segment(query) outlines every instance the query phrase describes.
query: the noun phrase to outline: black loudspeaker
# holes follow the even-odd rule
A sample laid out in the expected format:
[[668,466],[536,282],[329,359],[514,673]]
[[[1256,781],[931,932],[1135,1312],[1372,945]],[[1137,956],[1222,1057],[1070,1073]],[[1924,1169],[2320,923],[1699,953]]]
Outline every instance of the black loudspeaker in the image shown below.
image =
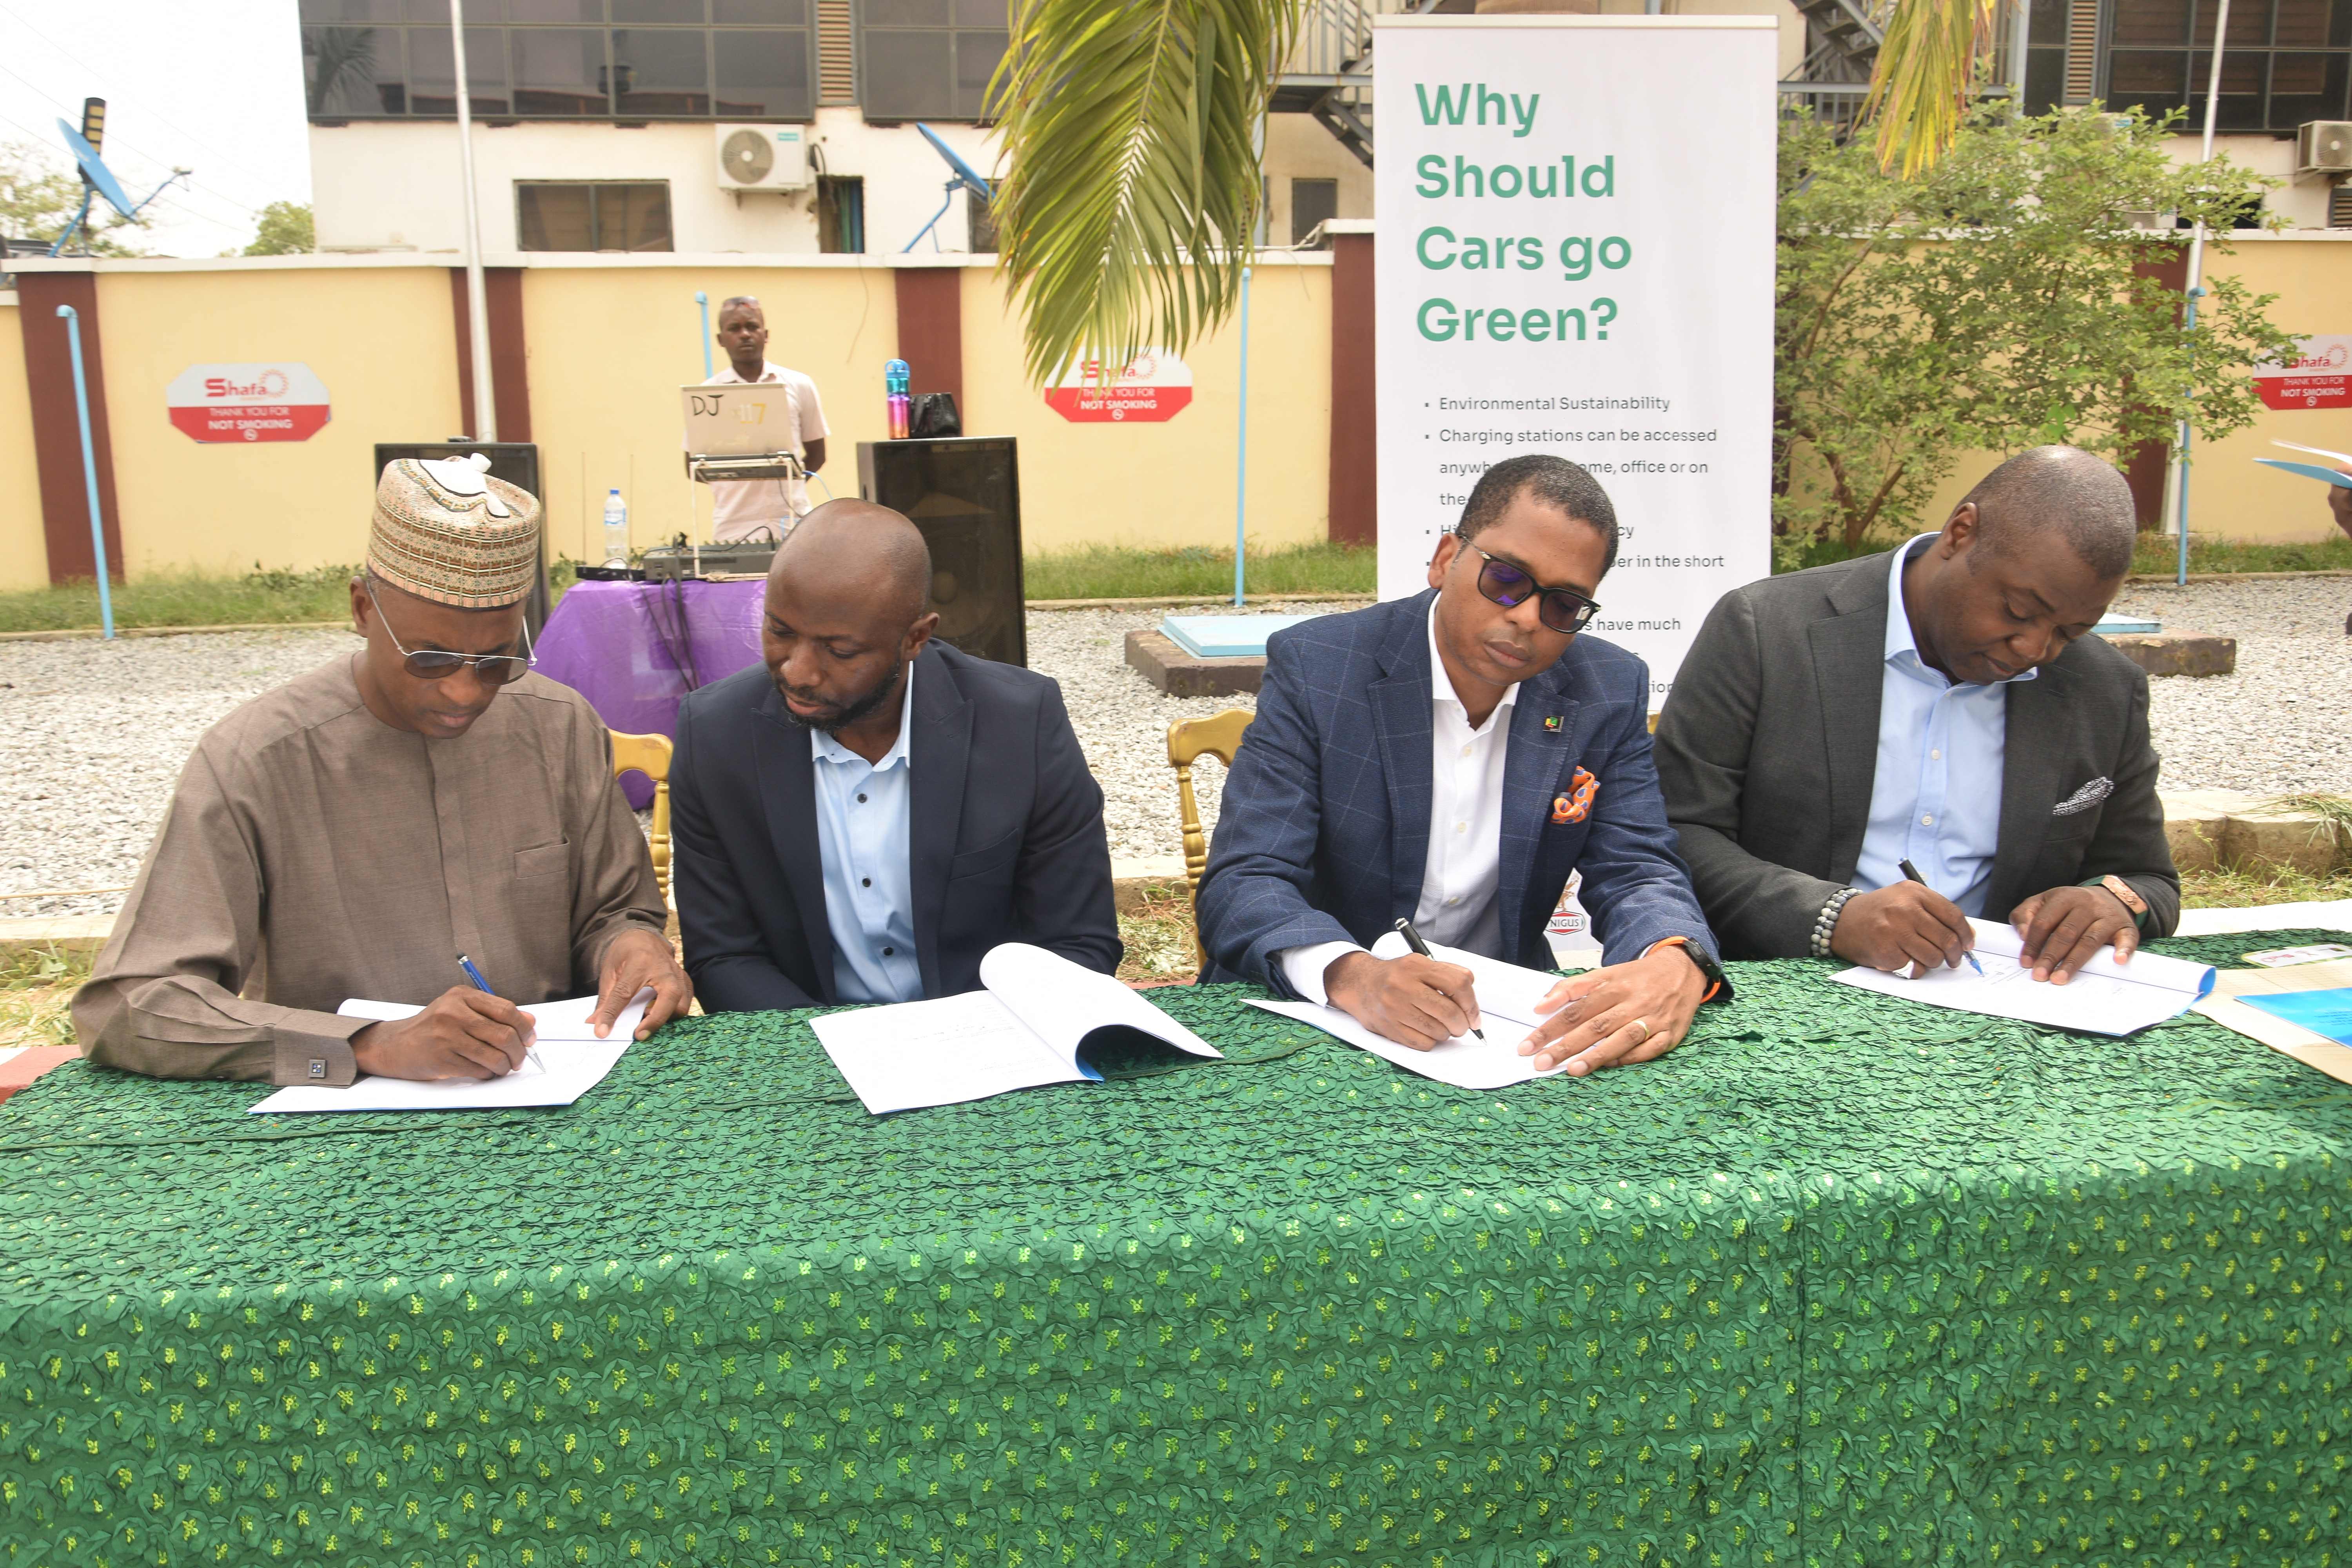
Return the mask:
[[857,455],[860,495],[908,516],[922,532],[931,554],[933,579],[929,608],[940,616],[937,636],[965,653],[1025,668],[1025,616],[1015,441],[1007,437],[858,443]]
[[439,460],[479,452],[490,458],[488,474],[528,492],[541,502],[541,519],[539,576],[525,602],[526,625],[534,639],[540,634],[550,614],[551,593],[548,570],[546,496],[541,487],[538,448],[533,443],[480,443],[460,440],[434,443],[377,443],[374,447],[375,467],[370,490],[386,465],[399,459]]

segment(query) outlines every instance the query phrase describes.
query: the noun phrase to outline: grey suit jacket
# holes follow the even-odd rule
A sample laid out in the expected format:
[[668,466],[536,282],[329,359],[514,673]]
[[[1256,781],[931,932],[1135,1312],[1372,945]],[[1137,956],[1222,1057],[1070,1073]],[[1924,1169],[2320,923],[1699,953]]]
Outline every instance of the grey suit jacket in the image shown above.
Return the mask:
[[[1676,679],[1657,727],[1655,755],[1666,805],[1703,907],[1728,957],[1803,956],[1822,904],[1852,878],[1863,847],[1874,781],[1891,559],[1884,552],[1754,583],[1727,595],[1710,614]],[[2033,679],[2008,687],[2000,830],[1983,917],[2001,921],[2032,894],[2115,873],[2150,904],[2145,935],[2168,934],[2177,923],[2180,894],[2156,789],[2159,763],[2149,740],[2147,676],[2099,637],[2083,637]]]

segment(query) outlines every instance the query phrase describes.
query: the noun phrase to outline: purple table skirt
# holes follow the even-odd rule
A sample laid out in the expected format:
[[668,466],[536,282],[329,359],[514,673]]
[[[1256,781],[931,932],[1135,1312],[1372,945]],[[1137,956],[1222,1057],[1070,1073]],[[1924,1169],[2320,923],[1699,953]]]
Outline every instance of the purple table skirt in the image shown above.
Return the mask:
[[[537,642],[538,671],[585,695],[608,728],[625,732],[674,735],[677,711],[684,694],[759,662],[763,582],[654,584],[591,581],[577,584],[565,593]],[[634,772],[623,775],[624,787],[634,808],[642,810],[652,801],[652,782]]]

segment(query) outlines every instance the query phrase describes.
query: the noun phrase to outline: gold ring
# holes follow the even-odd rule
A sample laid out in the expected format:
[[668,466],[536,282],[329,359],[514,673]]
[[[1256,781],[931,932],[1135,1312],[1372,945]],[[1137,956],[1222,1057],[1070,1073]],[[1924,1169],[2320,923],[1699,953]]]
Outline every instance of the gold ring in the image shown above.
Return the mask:
[[1654,1032],[1645,1019],[1636,1018],[1631,1026],[1637,1027],[1642,1031],[1640,1039],[1635,1042],[1637,1047],[1647,1040]]

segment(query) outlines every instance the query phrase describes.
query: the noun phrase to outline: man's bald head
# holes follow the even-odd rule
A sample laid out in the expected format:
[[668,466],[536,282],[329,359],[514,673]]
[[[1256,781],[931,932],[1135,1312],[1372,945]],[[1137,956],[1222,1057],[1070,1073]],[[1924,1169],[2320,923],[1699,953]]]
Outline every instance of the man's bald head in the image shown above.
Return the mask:
[[2010,458],[1983,479],[1963,500],[1976,507],[1982,548],[1992,554],[2010,554],[2029,537],[2052,533],[2063,539],[2078,558],[2099,578],[2121,578],[2130,568],[2137,530],[2134,499],[2123,476],[2107,461],[2078,447],[2050,444]]
[[877,609],[887,609],[897,626],[905,626],[921,616],[929,601],[932,569],[929,548],[918,528],[900,512],[866,500],[845,499],[829,501],[813,510],[797,525],[771,564],[771,583],[789,574],[803,592],[826,597],[846,594],[870,595]]

